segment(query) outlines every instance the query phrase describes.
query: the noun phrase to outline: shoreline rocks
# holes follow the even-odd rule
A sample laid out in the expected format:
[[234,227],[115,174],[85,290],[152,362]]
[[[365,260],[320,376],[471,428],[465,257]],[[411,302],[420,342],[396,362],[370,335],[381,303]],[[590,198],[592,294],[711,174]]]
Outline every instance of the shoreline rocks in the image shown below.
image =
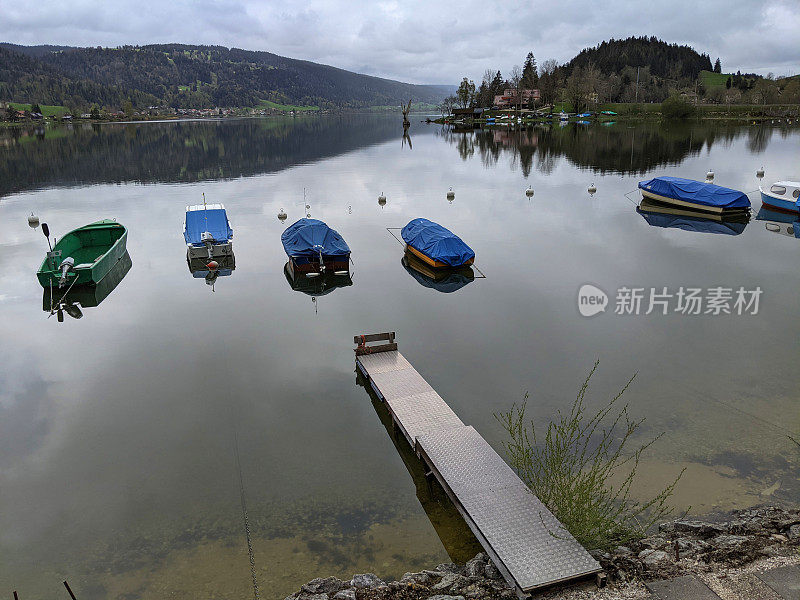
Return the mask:
[[[709,573],[743,566],[765,557],[783,557],[796,556],[800,547],[800,510],[790,510],[773,506],[764,506],[732,512],[725,520],[714,521],[679,519],[661,524],[655,533],[638,541],[606,551],[591,551],[605,571],[610,586],[623,587],[637,582],[664,579],[695,572]],[[464,565],[442,564],[431,570],[405,573],[399,581],[386,582],[373,573],[358,574],[348,581],[330,577],[313,579],[286,600],[509,600],[516,598],[516,594],[503,579],[498,569],[485,553],[480,553]],[[564,588],[563,598],[567,596],[569,588]]]

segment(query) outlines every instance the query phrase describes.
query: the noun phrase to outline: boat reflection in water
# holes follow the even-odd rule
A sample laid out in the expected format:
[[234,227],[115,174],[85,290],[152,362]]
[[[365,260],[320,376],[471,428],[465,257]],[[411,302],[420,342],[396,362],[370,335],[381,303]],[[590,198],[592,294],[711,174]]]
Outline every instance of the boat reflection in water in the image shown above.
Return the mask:
[[380,400],[361,374],[360,370],[356,369],[356,383],[367,391],[375,411],[390,437],[412,479],[416,489],[416,496],[453,563],[463,564],[484,550],[445,492],[432,475],[426,476],[425,464],[418,458],[406,439],[395,426],[385,403]]
[[775,233],[789,237],[800,238],[800,216],[796,213],[792,213],[774,210],[763,204],[755,218],[760,221],[764,221],[766,230]]
[[717,215],[711,213],[694,211],[690,209],[679,208],[654,201],[643,199],[636,210],[652,227],[675,228],[688,231],[729,235],[737,235],[742,234],[750,218],[748,213],[733,216]]
[[132,267],[132,261],[127,249],[122,256],[101,280],[95,284],[74,285],[67,290],[49,286],[44,288],[42,305],[45,312],[56,314],[59,322],[64,322],[64,312],[76,320],[83,317],[83,309],[97,307],[113,292]]
[[284,264],[284,273],[287,281],[290,285],[292,290],[304,293],[312,297],[312,301],[317,311],[317,298],[331,293],[338,288],[353,286],[352,273],[349,271],[340,271],[326,270],[322,273],[305,273],[293,270],[289,261]]
[[469,266],[452,269],[435,269],[418,259],[406,251],[401,262],[406,271],[422,286],[444,293],[452,293],[462,288],[474,280],[475,276],[473,269]]
[[192,258],[187,252],[187,261],[189,270],[194,278],[204,278],[207,285],[211,286],[214,292],[214,285],[219,277],[230,276],[235,268],[235,256],[231,248],[230,254],[222,256],[218,256],[211,259],[204,257],[200,257]]

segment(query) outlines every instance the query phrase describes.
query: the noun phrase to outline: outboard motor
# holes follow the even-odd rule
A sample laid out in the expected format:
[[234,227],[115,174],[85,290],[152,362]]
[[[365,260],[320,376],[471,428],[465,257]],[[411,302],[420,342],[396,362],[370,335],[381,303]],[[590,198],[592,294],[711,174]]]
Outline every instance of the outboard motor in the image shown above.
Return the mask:
[[59,282],[59,287],[63,287],[66,282],[67,274],[70,269],[74,267],[74,259],[71,257],[66,257],[62,262],[60,266],[61,276]]

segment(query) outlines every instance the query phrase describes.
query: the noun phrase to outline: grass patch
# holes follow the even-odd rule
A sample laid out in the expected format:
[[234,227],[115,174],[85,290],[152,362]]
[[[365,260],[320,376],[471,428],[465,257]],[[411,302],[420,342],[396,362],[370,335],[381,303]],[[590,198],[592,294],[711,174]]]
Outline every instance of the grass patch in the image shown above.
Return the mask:
[[[53,105],[39,105],[43,116],[59,116],[69,113],[69,109],[65,106]],[[22,110],[29,111],[32,104],[10,102],[9,105],[17,110]]]
[[320,110],[320,106],[304,106],[281,104],[266,100],[261,100],[258,106],[254,107],[256,110],[261,109],[269,109],[287,112],[293,111],[298,112],[311,112]]
[[734,76],[732,74],[722,73],[717,73],[705,70],[700,72],[700,80],[702,84],[707,90],[716,87],[722,87],[726,86],[727,79]]
[[[596,413],[588,413],[585,397],[590,381],[598,366],[597,361],[579,391],[569,412],[558,411],[556,418],[547,425],[542,436],[533,421],[528,422],[525,417],[525,401],[521,406],[513,405],[509,411],[495,416],[509,435],[510,440],[504,443],[511,465],[528,486],[577,540],[586,547],[607,549],[645,536],[652,526],[674,512],[668,502],[683,471],[655,497],[642,502],[632,499],[631,490],[642,455],[661,435],[642,444],[630,453],[626,450],[633,435],[644,420],[631,420],[625,405],[616,412],[617,403],[634,379],[635,374],[615,397]],[[611,481],[620,481],[615,488]]]

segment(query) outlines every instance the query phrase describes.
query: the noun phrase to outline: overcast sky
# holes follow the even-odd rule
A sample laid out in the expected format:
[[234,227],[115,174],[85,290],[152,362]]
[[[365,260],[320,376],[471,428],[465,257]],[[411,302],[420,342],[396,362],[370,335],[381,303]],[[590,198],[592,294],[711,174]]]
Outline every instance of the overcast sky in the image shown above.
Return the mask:
[[623,38],[632,35],[654,35],[671,42],[686,43],[716,59],[720,56],[724,71],[737,70],[784,75],[800,73],[800,0],[615,0],[508,1],[462,0],[458,2],[301,0],[262,2],[243,0],[37,0],[30,2],[0,0],[0,40],[23,44],[96,45],[108,46],[172,42],[222,45],[264,51],[324,63],[359,72],[417,83],[456,83],[464,74],[478,81],[486,68],[499,69],[506,75],[532,49],[539,63],[551,57],[564,63],[582,49],[612,37]]

